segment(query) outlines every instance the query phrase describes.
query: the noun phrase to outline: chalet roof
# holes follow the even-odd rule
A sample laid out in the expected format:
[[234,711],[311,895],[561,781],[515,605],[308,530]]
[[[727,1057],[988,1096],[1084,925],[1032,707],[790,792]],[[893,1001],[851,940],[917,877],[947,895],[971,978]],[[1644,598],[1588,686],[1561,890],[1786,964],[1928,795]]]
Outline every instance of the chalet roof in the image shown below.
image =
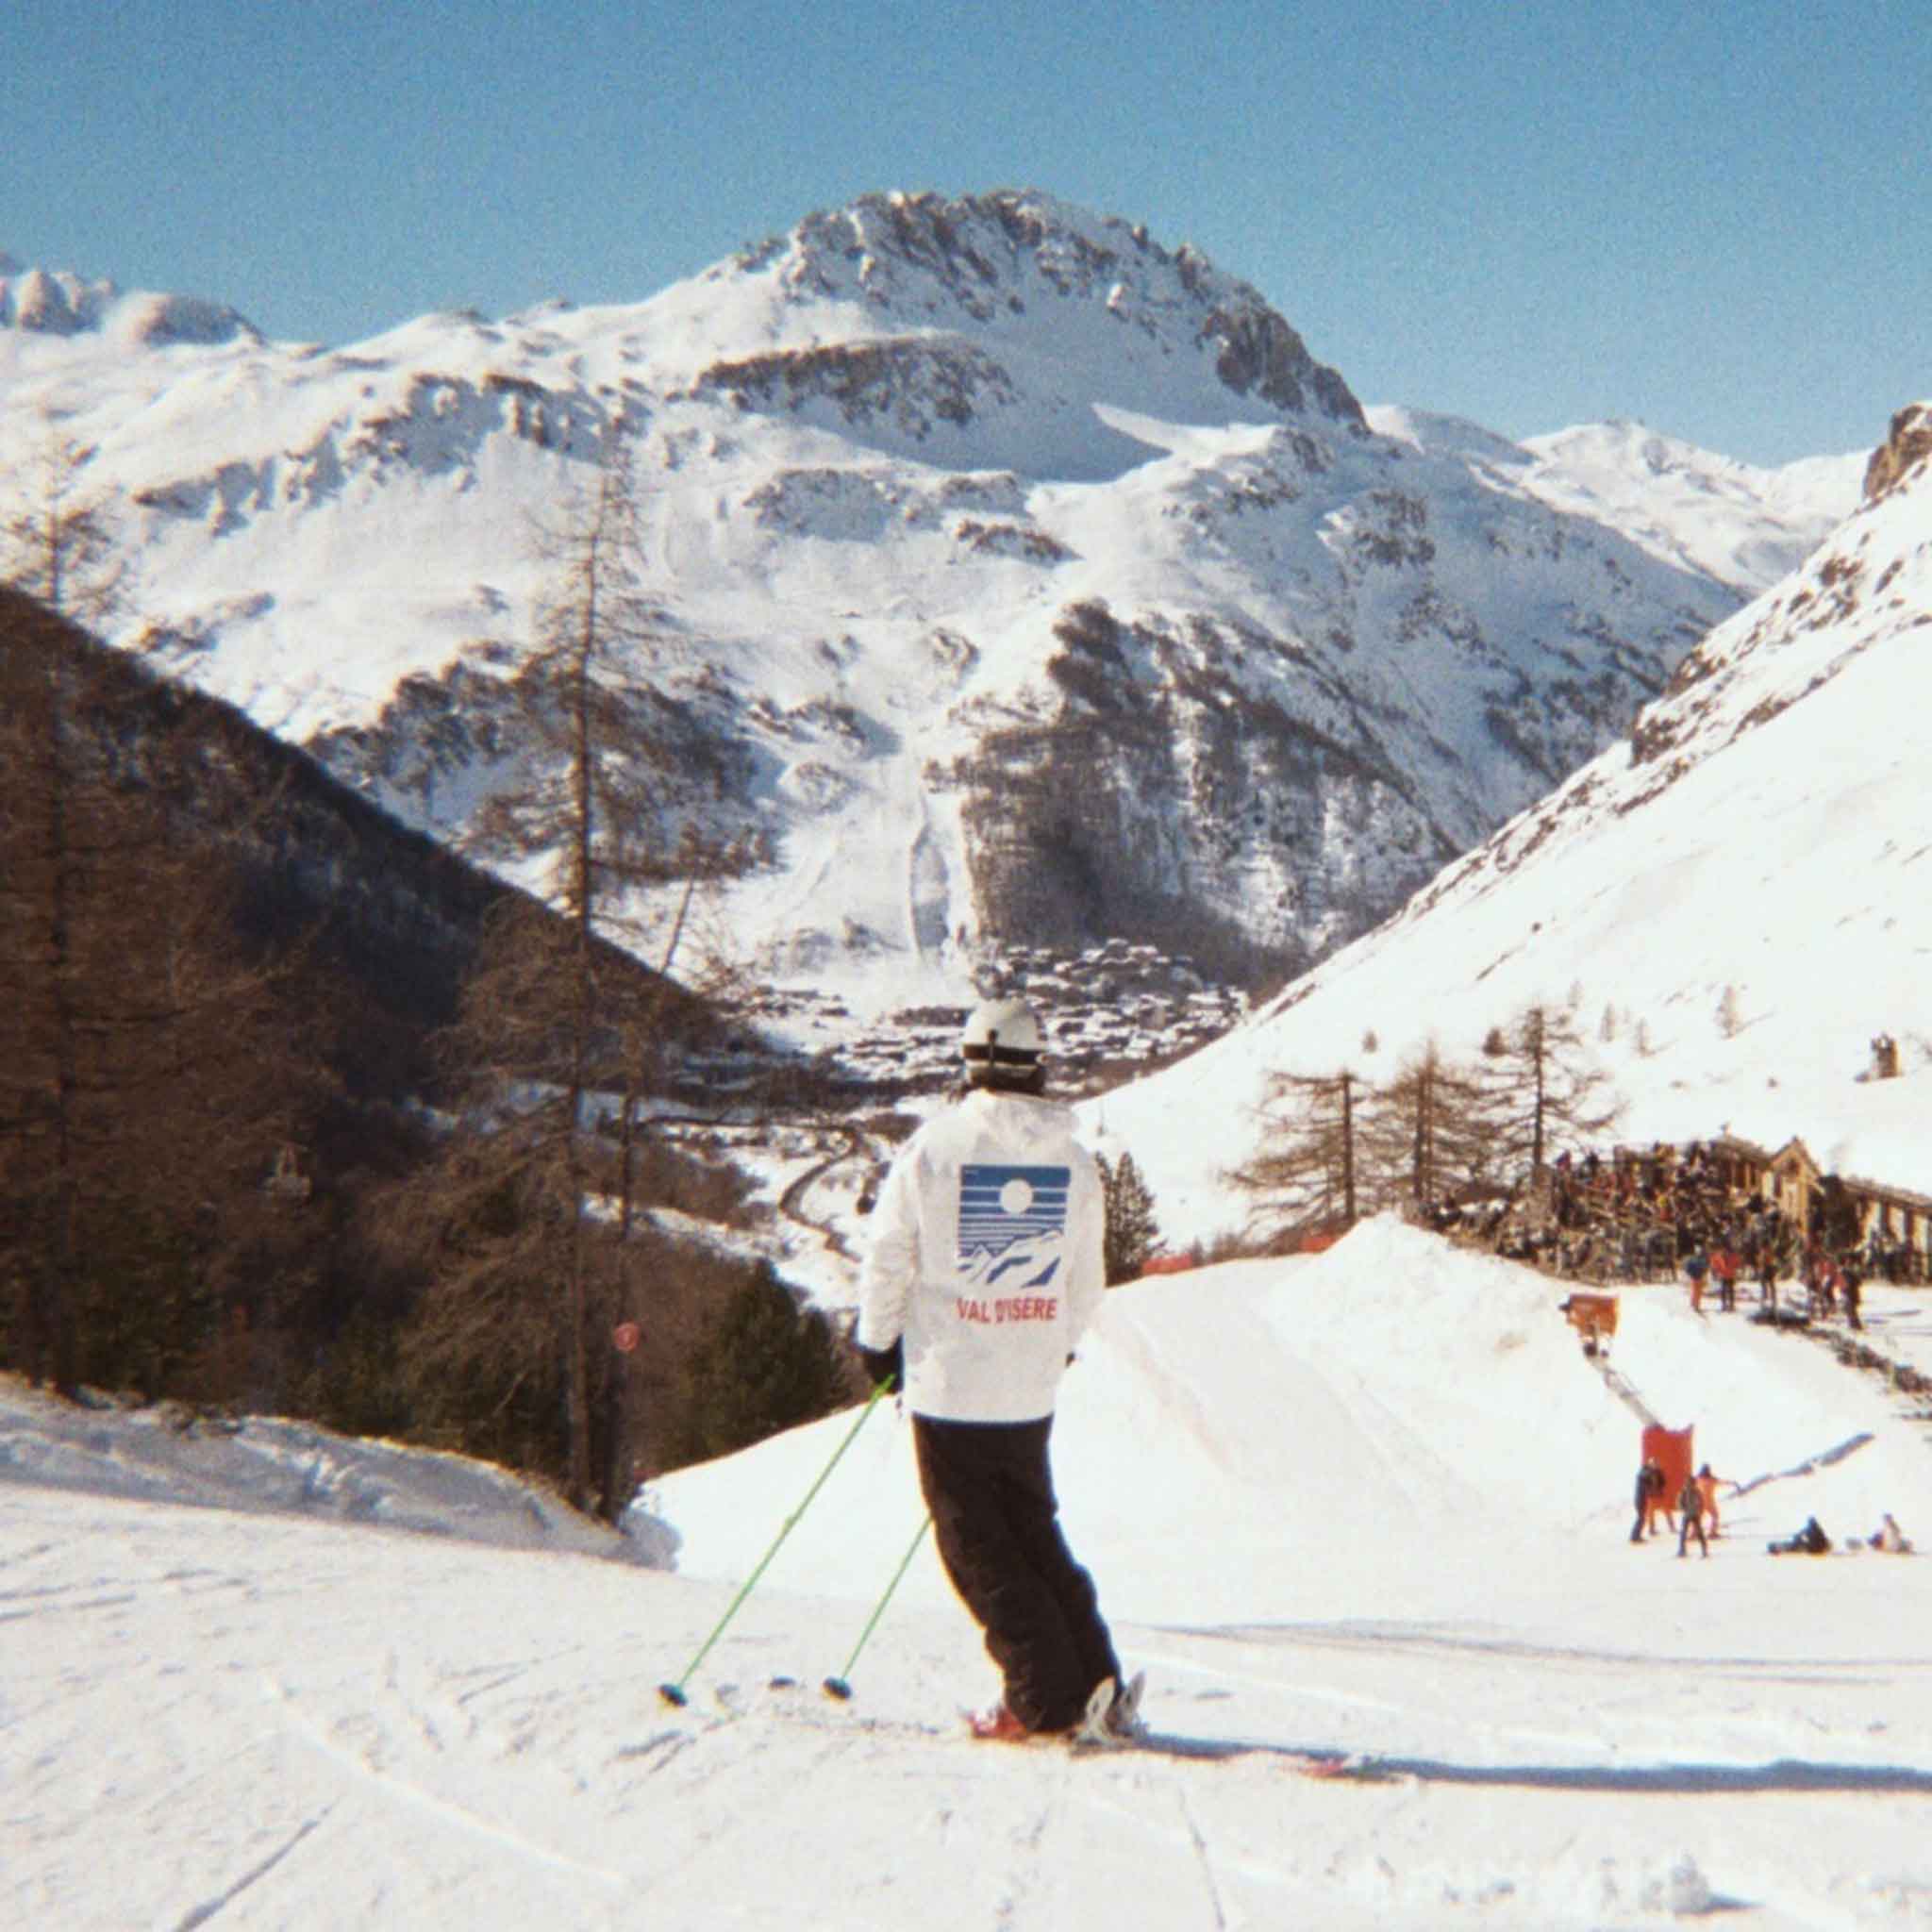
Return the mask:
[[1794,1165],[1801,1165],[1814,1175],[1822,1178],[1824,1171],[1801,1137],[1794,1136],[1771,1158],[1774,1168],[1788,1168]]
[[1894,1184],[1869,1179],[1853,1174],[1842,1175],[1843,1184],[1848,1191],[1873,1200],[1913,1208],[1922,1213],[1932,1214],[1932,1197]]

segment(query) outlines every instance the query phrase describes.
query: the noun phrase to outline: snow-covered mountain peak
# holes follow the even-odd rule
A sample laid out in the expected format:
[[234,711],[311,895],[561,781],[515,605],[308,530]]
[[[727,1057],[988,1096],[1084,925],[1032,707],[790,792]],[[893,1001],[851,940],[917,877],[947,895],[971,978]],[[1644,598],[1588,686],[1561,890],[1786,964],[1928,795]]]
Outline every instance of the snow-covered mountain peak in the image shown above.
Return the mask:
[[1578,425],[1515,442],[1464,420],[1379,405],[1366,412],[1375,431],[1424,453],[1452,457],[1470,463],[1496,488],[1535,499],[1561,512],[1612,526],[1657,559],[1711,577],[1747,597],[1788,574],[1856,508],[1867,452],[1807,458],[1774,470],[1755,467],[1623,418]]
[[124,291],[111,278],[87,280],[73,273],[26,266],[0,252],[0,328],[53,337],[101,334],[125,348],[183,344],[213,346],[238,340],[261,341],[258,331],[234,309],[203,298],[142,291]]
[[1170,252],[1140,225],[1085,211],[1035,190],[947,199],[935,194],[878,193],[808,217],[793,228],[671,291],[645,308],[661,368],[671,343],[685,346],[685,393],[726,396],[742,408],[787,415],[890,453],[957,468],[1002,468],[1059,480],[1113,478],[1144,458],[1144,450],[1096,420],[1102,404],[1175,423],[1223,424],[1307,417],[1330,431],[1363,432],[1362,410],[1341,375],[1315,360],[1295,330],[1249,286],[1224,275],[1187,244]]
[[720,892],[719,921],[776,979],[856,961],[923,1003],[968,991],[969,949],[993,938],[1069,951],[1122,935],[1246,977],[1320,954],[1370,926],[1473,843],[1622,733],[1708,628],[1786,570],[1857,501],[1856,475],[1829,511],[1754,506],[1748,475],[1727,492],[1676,485],[1724,462],[1644,464],[1619,425],[1588,467],[1437,416],[1364,411],[1257,293],[1187,248],[1029,190],[968,196],[871,194],[636,304],[425,314],[345,348],[263,342],[225,310],[202,315],[202,345],[150,353],[155,338],[195,318],[173,300],[41,278],[28,293],[80,332],[0,328],[0,454],[40,448],[51,418],[89,451],[90,486],[113,499],[132,559],[127,636],[168,641],[181,675],[246,707],[426,832],[461,840],[524,750],[517,676],[544,584],[528,533],[624,427],[631,431],[646,586],[681,644],[631,695],[685,732],[664,832],[674,845],[689,824],[757,861]]

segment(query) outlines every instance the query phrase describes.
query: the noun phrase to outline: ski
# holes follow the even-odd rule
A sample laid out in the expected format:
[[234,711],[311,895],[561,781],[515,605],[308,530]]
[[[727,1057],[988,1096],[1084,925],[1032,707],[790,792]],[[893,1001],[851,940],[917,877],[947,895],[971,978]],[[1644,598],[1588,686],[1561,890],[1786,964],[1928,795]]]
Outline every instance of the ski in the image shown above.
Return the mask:
[[1103,1680],[1091,1692],[1080,1718],[1071,1729],[1061,1732],[1028,1732],[1001,1706],[984,1713],[961,1712],[969,1734],[975,1740],[1031,1746],[1056,1746],[1077,1754],[1133,1748],[1145,1733],[1137,1714],[1144,1690],[1144,1673],[1139,1673],[1123,1690],[1111,1676]]
[[[1359,1753],[1292,1748],[1257,1739],[1191,1736],[1152,1730],[1138,1715],[1145,1687],[1144,1673],[1138,1673],[1117,1695],[1111,1681],[1096,1689],[1078,1725],[1060,1733],[1032,1733],[1017,1725],[991,1725],[989,1714],[961,1708],[958,1718],[969,1742],[999,1742],[1034,1751],[1052,1750],[1081,1757],[1124,1752],[1207,1763],[1260,1758],[1272,1760],[1282,1772],[1319,1781],[1357,1784],[1383,1783],[1401,1777],[1402,1771]],[[946,1724],[869,1714],[852,1709],[849,1701],[802,1698],[803,1679],[780,1673],[759,1681],[716,1683],[703,1707],[694,1703],[690,1712],[708,1730],[759,1719],[830,1732],[848,1730],[914,1741],[937,1741],[958,1734]]]

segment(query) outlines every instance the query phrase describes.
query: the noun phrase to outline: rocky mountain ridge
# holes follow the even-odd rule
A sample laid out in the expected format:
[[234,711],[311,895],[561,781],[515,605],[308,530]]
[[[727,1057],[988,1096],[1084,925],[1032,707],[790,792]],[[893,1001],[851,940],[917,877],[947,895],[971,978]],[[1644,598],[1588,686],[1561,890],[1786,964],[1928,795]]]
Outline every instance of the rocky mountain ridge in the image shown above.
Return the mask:
[[[972,197],[866,196],[632,308],[425,317],[346,350],[265,343],[242,324],[166,348],[113,329],[115,304],[61,284],[66,314],[108,319],[91,331],[0,326],[0,452],[23,452],[54,422],[88,452],[79,480],[119,511],[133,581],[123,641],[165,641],[179,675],[244,707],[411,824],[460,844],[488,797],[533,755],[524,668],[541,576],[525,517],[555,506],[621,429],[628,442],[660,636],[632,668],[626,701],[676,753],[663,788],[663,849],[692,828],[748,860],[717,898],[715,919],[775,982],[870,977],[879,1010],[959,993],[992,938],[1077,951],[1115,934],[1194,956],[1213,976],[1254,981],[1302,966],[1372,925],[1440,869],[1619,734],[1741,591],[1705,563],[1555,498],[1556,458],[1507,461],[1453,439],[1379,433],[1345,384],[1257,294],[1194,253],[1029,191]],[[544,855],[499,851],[492,863],[528,883]],[[1792,543],[1824,522],[1810,504],[1786,517]]]
[[123,347],[160,348],[179,344],[215,345],[239,340],[259,341],[259,335],[240,314],[225,306],[190,296],[123,291],[110,278],[87,281],[70,272],[28,268],[0,251],[0,328],[62,338],[91,333],[107,335]]

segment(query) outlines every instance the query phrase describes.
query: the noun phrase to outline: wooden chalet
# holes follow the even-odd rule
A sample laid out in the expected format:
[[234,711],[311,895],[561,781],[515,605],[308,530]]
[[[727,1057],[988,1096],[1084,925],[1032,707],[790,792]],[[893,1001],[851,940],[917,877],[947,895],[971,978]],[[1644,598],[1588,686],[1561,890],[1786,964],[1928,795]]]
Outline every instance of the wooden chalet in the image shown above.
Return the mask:
[[1843,1187],[1858,1208],[1860,1239],[1869,1240],[1875,1232],[1886,1245],[1902,1245],[1919,1257],[1922,1272],[1932,1272],[1932,1197],[1890,1184],[1849,1175],[1843,1177]]
[[1770,1158],[1763,1190],[1766,1197],[1774,1203],[1791,1226],[1804,1232],[1812,1226],[1813,1205],[1825,1175],[1801,1138],[1795,1136]]

